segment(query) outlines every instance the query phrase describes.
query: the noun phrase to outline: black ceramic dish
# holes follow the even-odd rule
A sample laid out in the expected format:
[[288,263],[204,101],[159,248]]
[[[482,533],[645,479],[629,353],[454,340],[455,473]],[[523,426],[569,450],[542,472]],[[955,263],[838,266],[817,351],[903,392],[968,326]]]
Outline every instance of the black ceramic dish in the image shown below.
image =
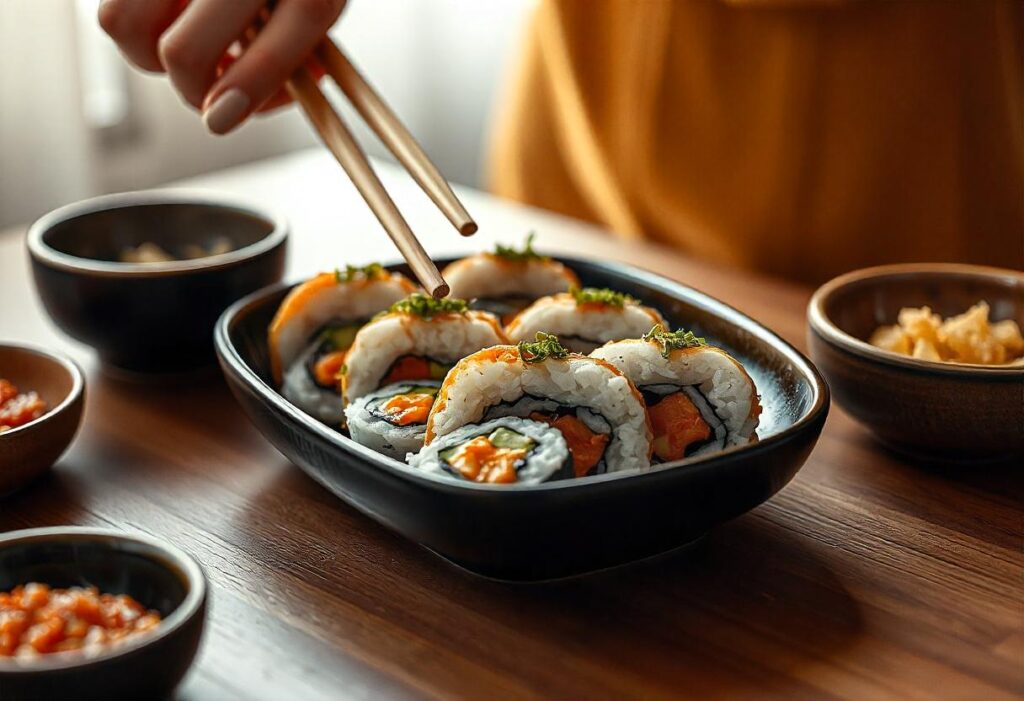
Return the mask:
[[[212,332],[217,318],[228,305],[245,295],[281,279],[285,262],[287,224],[281,217],[212,193],[167,190],[126,193],[100,197],[69,205],[46,215],[33,224],[26,236],[36,287],[51,318],[66,334],[95,348],[106,365],[137,373],[180,373],[213,363]],[[198,259],[159,263],[118,263],[122,250],[150,241],[177,256],[186,244],[206,246],[219,237],[226,237],[234,247],[230,252]]]
[[40,582],[54,587],[95,586],[103,593],[128,594],[147,607],[158,611],[163,619],[155,631],[91,657],[75,652],[44,655],[29,661],[0,657],[0,700],[9,701],[48,699],[72,699],[76,701],[163,698],[173,690],[190,666],[198,648],[204,624],[206,601],[206,580],[197,562],[171,545],[147,537],[100,529],[62,527],[15,531],[0,536],[0,592],[21,584]]
[[503,486],[463,483],[424,474],[363,447],[294,407],[275,390],[270,379],[265,329],[289,287],[281,284],[254,294],[229,308],[217,325],[215,344],[228,383],[252,420],[280,451],[339,497],[376,520],[475,573],[502,579],[543,580],[600,569],[664,552],[699,538],[715,525],[750,510],[782,488],[803,464],[820,434],[829,406],[828,390],[817,371],[804,356],[767,329],[729,307],[690,288],[628,266],[566,259],[585,285],[614,288],[630,294],[661,310],[671,324],[685,326],[732,352],[744,364],[757,384],[764,407],[757,443],[698,460],[681,467],[662,466],[645,473],[627,472],[531,486]]

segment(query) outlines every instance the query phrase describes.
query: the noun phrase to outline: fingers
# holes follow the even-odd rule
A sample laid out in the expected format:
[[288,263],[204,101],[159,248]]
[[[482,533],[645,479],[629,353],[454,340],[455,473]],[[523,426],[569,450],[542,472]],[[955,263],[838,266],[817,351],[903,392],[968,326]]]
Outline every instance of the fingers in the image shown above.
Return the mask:
[[124,55],[132,62],[141,68],[150,71],[162,71],[163,67],[159,59],[157,48],[159,37],[172,22],[188,0],[103,0],[98,9],[98,20],[102,28],[116,43]]
[[300,67],[336,20],[345,4],[343,0],[279,0],[269,21],[247,49],[226,71],[209,92],[204,105],[204,121],[211,132],[222,134],[231,131],[254,111],[275,98],[283,84],[296,69]]
[[[276,93],[259,107],[255,112],[262,113],[269,113],[293,103],[293,99],[285,88],[281,86]],[[311,58],[306,61],[305,66],[315,80],[319,81],[325,74],[324,68],[315,59]],[[218,76],[223,74],[238,58],[225,53],[217,67]]]
[[159,40],[158,51],[159,57],[174,86],[186,101],[197,108],[201,107],[209,89],[217,78],[217,65],[233,42],[239,38],[265,4],[265,0],[192,0],[176,20]]
[[[256,111],[260,113],[266,113],[274,111],[293,102],[293,99],[285,87],[281,87],[274,95],[263,103]],[[325,74],[324,68],[312,58],[306,61],[305,68],[311,75],[314,81],[318,82]]]

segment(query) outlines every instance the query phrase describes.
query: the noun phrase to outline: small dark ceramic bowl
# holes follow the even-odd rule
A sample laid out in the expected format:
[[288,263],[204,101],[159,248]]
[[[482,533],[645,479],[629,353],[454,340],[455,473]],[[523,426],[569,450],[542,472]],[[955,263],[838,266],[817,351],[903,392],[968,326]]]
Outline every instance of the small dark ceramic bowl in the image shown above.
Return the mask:
[[534,485],[491,485],[456,481],[424,473],[360,445],[289,403],[273,386],[267,348],[267,326],[290,287],[278,285],[256,293],[230,307],[218,323],[216,339],[221,365],[230,387],[254,423],[279,450],[338,497],[383,524],[473,572],[500,579],[535,581],[587,573],[675,549],[700,537],[716,525],[754,508],[781,489],[803,464],[820,434],[829,406],[828,389],[809,361],[774,333],[735,310],[692,289],[644,271],[622,265],[563,258],[585,285],[618,289],[658,308],[672,325],[683,325],[729,351],[743,363],[758,387],[763,407],[757,442],[693,460],[682,466],[662,465],[645,472],[635,470]]
[[1024,453],[1024,366],[986,366],[925,361],[881,350],[865,341],[878,326],[895,324],[900,308],[928,306],[944,317],[960,314],[981,300],[989,302],[992,320],[1014,319],[1024,327],[1024,272],[955,264],[910,264],[870,268],[843,275],[822,286],[811,299],[808,311],[810,353],[828,381],[838,403],[886,443],[908,452],[946,460],[997,459]]
[[17,531],[0,535],[0,591],[7,591],[18,585],[36,581],[53,587],[94,586],[102,593],[126,594],[161,614],[162,620],[156,630],[91,657],[74,652],[45,655],[29,660],[0,657],[0,697],[5,701],[36,699],[72,699],[76,701],[163,698],[176,686],[190,666],[198,648],[204,624],[207,586],[201,568],[193,559],[170,544],[149,537],[100,529],[61,527]]
[[14,383],[21,392],[35,391],[47,404],[48,411],[40,417],[26,424],[0,433],[0,498],[18,489],[48,469],[69,446],[81,422],[84,399],[84,379],[81,371],[73,361],[55,353],[24,345],[0,344],[0,376]]
[[[279,215],[211,193],[167,190],[124,193],[100,197],[62,207],[34,222],[26,237],[36,287],[51,318],[66,334],[95,348],[104,364],[135,373],[182,373],[213,363],[212,329],[220,313],[236,299],[282,278],[285,263],[287,224]],[[176,255],[189,243],[207,247],[220,236],[230,240],[233,251],[198,259],[159,263],[121,263],[118,257],[125,248],[151,242]]]

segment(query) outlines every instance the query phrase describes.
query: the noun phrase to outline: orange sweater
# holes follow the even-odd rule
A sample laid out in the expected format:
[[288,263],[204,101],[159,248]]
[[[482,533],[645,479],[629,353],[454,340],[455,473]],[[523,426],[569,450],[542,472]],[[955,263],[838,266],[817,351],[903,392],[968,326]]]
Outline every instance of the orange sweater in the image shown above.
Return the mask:
[[646,238],[669,243],[697,257],[816,283],[852,268],[888,262],[940,260],[985,263],[1024,269],[1024,2],[992,0],[953,2],[880,2],[866,0],[543,0],[531,25],[519,74],[498,123],[490,167],[490,183],[497,194],[604,224],[624,238]]

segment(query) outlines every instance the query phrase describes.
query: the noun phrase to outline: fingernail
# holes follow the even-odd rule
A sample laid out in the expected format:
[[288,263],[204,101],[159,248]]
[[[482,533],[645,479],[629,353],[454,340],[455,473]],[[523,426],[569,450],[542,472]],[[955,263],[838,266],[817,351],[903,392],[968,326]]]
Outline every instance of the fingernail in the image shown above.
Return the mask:
[[213,134],[226,134],[239,124],[250,105],[250,98],[238,88],[233,88],[218,96],[203,113],[203,121],[207,129]]

